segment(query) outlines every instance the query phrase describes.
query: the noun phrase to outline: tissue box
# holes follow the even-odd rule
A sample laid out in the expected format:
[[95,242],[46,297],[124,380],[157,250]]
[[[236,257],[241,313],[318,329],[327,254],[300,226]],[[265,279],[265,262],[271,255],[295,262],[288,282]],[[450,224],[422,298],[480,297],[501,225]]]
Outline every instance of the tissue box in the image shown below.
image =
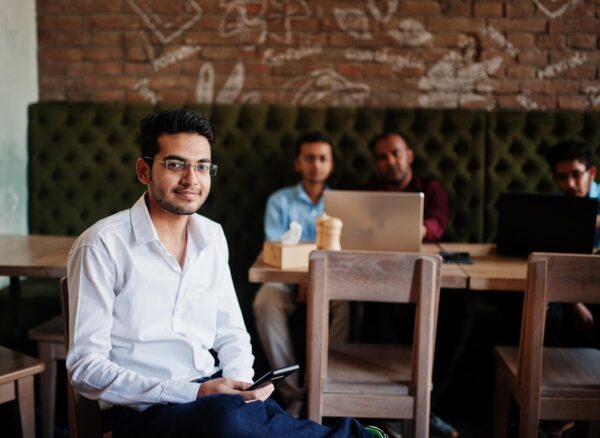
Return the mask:
[[271,241],[265,241],[263,245],[263,263],[282,269],[293,268],[308,268],[309,262],[309,253],[317,248],[315,243],[303,243],[301,242],[295,245],[282,245],[281,242]]

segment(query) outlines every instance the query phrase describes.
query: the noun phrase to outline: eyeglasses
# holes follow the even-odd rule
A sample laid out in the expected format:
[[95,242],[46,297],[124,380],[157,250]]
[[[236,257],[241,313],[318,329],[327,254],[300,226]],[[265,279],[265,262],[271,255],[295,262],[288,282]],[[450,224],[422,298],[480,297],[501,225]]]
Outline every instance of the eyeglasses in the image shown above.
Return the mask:
[[[162,163],[167,171],[175,173],[185,173],[190,167],[196,172],[203,175],[209,174],[211,176],[216,176],[218,165],[208,162],[190,163],[176,159],[168,159],[164,160],[157,160]],[[148,160],[153,161],[153,159],[149,157],[143,157]]]
[[575,170],[571,172],[567,173],[555,173],[555,179],[559,181],[566,181],[570,178],[573,178],[573,180],[580,180],[584,174],[588,172],[588,169],[584,170]]

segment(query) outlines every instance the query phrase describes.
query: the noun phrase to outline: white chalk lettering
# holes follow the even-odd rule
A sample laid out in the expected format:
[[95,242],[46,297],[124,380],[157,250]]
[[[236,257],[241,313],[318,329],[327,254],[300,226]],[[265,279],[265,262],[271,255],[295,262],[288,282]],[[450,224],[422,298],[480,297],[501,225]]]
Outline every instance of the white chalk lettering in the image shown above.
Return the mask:
[[575,52],[572,56],[549,65],[544,68],[537,71],[537,76],[539,79],[552,78],[567,71],[578,67],[584,64],[587,60],[587,55],[582,52]]
[[358,62],[373,62],[390,65],[395,72],[399,71],[406,68],[413,68],[424,69],[424,64],[422,60],[415,57],[389,53],[388,49],[375,50],[361,49],[355,49],[349,48],[343,53],[346,60]]
[[153,60],[151,64],[154,71],[156,72],[180,61],[196,53],[203,48],[200,46],[191,46],[185,45],[173,51],[168,52]]
[[493,40],[500,47],[504,49],[510,56],[514,58],[518,55],[519,51],[514,45],[507,40],[498,30],[491,26],[486,27],[481,29],[479,33],[483,36],[486,36]]
[[149,82],[149,78],[144,78],[134,84],[133,89],[137,91],[140,95],[145,100],[153,104],[155,104],[161,100],[161,97],[148,87]]
[[373,38],[369,30],[369,21],[367,15],[362,10],[355,8],[349,8],[345,9],[341,8],[334,8],[334,15],[339,28],[346,32],[349,35],[356,39],[369,40]]
[[310,56],[322,53],[322,46],[317,44],[315,45],[302,45],[298,48],[288,48],[282,52],[276,54],[273,48],[269,48],[264,51],[262,62],[267,65],[272,66],[281,66],[291,61],[297,61]]

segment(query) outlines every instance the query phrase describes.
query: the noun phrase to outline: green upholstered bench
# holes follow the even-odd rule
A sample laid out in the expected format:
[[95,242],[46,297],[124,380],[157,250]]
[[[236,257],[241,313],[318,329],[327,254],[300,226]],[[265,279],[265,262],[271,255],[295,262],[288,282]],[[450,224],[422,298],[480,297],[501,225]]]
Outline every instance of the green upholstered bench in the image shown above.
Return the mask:
[[[213,152],[214,161],[219,164],[219,174],[214,178],[211,194],[201,213],[222,224],[229,243],[232,274],[239,288],[246,284],[248,268],[260,249],[263,238],[262,225],[265,202],[270,193],[297,180],[292,167],[295,140],[303,133],[319,129],[329,133],[336,143],[336,171],[331,182],[333,188],[351,188],[368,180],[376,172],[367,145],[370,138],[383,130],[400,130],[415,151],[415,172],[440,179],[449,192],[452,212],[445,241],[493,241],[496,225],[496,203],[500,192],[507,190],[552,192],[554,188],[549,168],[544,159],[545,153],[557,140],[572,137],[587,139],[596,145],[600,144],[600,113],[564,112],[492,112],[445,109],[437,110],[390,108],[317,108],[255,105],[198,105],[192,107],[207,116],[214,126],[217,137]],[[131,206],[145,188],[135,178],[134,163],[139,154],[134,141],[139,120],[154,110],[168,108],[162,105],[111,103],[48,103],[32,104],[29,110],[29,228],[31,233],[54,234],[78,234],[100,218]]]

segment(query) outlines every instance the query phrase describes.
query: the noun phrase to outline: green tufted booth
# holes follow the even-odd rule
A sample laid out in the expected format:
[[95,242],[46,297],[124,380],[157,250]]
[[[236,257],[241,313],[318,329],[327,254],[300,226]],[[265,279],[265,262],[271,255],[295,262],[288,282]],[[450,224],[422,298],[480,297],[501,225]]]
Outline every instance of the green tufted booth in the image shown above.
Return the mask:
[[[219,164],[219,174],[214,178],[212,192],[201,213],[223,224],[230,246],[232,273],[239,286],[246,282],[248,268],[262,245],[262,218],[266,199],[272,191],[297,181],[292,169],[294,142],[301,133],[316,130],[327,131],[336,142],[336,172],[331,182],[332,187],[349,188],[365,182],[374,174],[374,167],[367,146],[368,140],[380,131],[396,129],[402,132],[415,152],[415,172],[440,179],[450,194],[452,216],[444,241],[490,241],[495,237],[496,219],[495,206],[500,192],[507,190],[553,192],[554,186],[544,155],[556,140],[570,137],[583,138],[600,145],[600,113],[497,112],[384,108],[318,108],[270,106],[199,105],[193,107],[211,120],[217,135],[212,159]],[[138,121],[149,112],[168,107],[139,104],[96,103],[38,103],[31,106],[29,112],[29,227],[31,233],[54,234],[77,234],[100,218],[131,206],[144,189],[135,178],[134,163],[139,154],[134,142]]]

